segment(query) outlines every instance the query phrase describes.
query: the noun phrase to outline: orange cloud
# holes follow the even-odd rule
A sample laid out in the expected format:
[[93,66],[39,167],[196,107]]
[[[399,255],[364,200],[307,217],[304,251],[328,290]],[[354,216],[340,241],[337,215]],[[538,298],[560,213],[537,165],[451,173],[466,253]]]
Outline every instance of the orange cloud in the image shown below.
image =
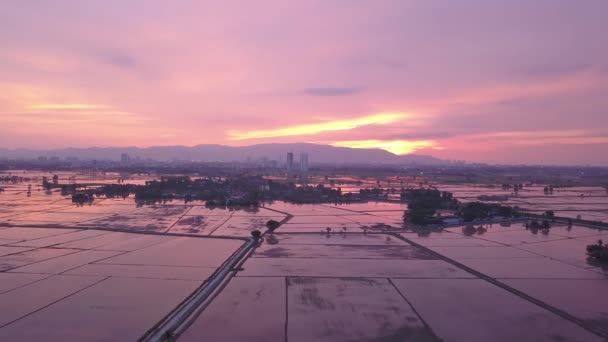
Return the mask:
[[45,103],[43,104],[37,104],[29,106],[29,109],[34,110],[78,110],[103,109],[108,107],[98,105],[94,104],[78,103]]
[[442,149],[437,142],[430,140],[361,140],[357,141],[341,141],[332,143],[331,145],[339,147],[344,147],[368,149],[376,148],[377,149],[382,149],[398,155],[409,154],[421,149]]
[[410,114],[402,113],[379,113],[372,115],[351,119],[328,121],[319,123],[299,125],[269,130],[258,130],[242,132],[243,131],[232,130],[227,133],[230,140],[242,140],[266,138],[309,135],[314,135],[326,132],[345,131],[368,125],[384,125],[393,123],[411,116]]
[[151,127],[150,120],[138,114],[120,109],[115,106],[92,101],[90,97],[69,88],[35,86],[21,83],[5,83],[0,83],[0,113],[1,121],[5,129],[9,129],[11,134],[20,135],[26,137],[38,137],[42,136],[57,137],[80,137],[90,141],[94,140],[101,141],[110,138],[114,141],[127,137],[133,138],[134,134],[143,135],[147,133],[151,135],[167,131],[167,128]]

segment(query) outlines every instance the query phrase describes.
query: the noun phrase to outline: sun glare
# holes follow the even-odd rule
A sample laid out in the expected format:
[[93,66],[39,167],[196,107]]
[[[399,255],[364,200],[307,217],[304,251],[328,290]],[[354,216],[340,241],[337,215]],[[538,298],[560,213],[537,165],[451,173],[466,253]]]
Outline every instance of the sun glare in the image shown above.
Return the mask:
[[367,149],[374,149],[372,148],[382,149],[398,155],[408,154],[424,148],[441,149],[436,142],[429,140],[417,140],[413,141],[403,140],[392,140],[388,141],[378,140],[363,140],[359,141],[344,141],[331,143],[331,145],[339,147],[345,147]]

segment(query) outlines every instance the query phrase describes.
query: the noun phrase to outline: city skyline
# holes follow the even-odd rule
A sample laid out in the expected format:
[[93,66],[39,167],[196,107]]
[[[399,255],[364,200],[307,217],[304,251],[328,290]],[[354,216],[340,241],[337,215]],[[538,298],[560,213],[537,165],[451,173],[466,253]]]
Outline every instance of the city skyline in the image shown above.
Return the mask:
[[444,159],[494,163],[505,163],[608,164],[608,114],[608,74],[605,14],[608,2],[596,0],[579,3],[568,1],[466,1],[450,3],[430,1],[381,1],[370,3],[343,1],[293,3],[266,1],[253,3],[184,1],[170,6],[160,1],[100,2],[43,1],[34,3],[7,1],[0,8],[0,18],[6,26],[0,34],[3,44],[0,59],[0,147],[12,149],[21,148],[39,149],[102,146],[162,146],[210,144],[245,146],[263,143],[311,143],[354,148],[380,148],[396,154],[422,154]]

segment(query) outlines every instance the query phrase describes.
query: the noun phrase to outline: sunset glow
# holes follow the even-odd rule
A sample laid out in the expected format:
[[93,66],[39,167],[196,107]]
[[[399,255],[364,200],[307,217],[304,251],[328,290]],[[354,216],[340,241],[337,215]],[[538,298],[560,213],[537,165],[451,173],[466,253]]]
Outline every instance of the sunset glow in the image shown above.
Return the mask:
[[608,341],[608,302],[603,298],[608,285],[608,29],[608,0],[255,0],[0,0],[0,341],[288,341],[292,342],[387,341]]
[[381,113],[352,119],[329,121],[319,123],[305,124],[269,130],[259,130],[246,132],[232,131],[228,132],[229,137],[234,140],[239,140],[294,136],[300,136],[313,135],[326,132],[342,131],[351,130],[360,127],[372,125],[384,125],[393,123],[408,117],[408,114],[402,113]]
[[34,110],[80,110],[101,109],[105,107],[101,106],[92,104],[72,103],[59,104],[57,103],[51,103],[49,104],[38,104],[30,106],[29,109]]
[[289,2],[271,1],[239,3],[185,0],[174,6],[155,0],[125,4],[116,0],[76,2],[62,0],[29,2],[9,1],[3,4],[0,61],[0,148],[13,149],[24,148],[35,149],[100,146],[136,146],[217,144],[235,146],[275,143],[307,143],[382,149],[398,154],[417,153],[443,158],[483,162],[526,163],[548,158],[567,165],[583,162],[608,164],[608,154],[596,155],[608,149],[608,47],[604,42],[608,25],[603,14],[608,12],[608,2],[593,0],[585,4],[544,0],[517,3],[473,0],[435,4],[419,1],[354,2]]
[[344,141],[332,143],[331,145],[340,147],[381,149],[391,152],[398,155],[402,155],[416,152],[417,150],[425,148],[440,149],[439,145],[435,142],[426,140],[416,141],[411,141],[399,140],[391,141],[369,140],[365,140],[363,141]]

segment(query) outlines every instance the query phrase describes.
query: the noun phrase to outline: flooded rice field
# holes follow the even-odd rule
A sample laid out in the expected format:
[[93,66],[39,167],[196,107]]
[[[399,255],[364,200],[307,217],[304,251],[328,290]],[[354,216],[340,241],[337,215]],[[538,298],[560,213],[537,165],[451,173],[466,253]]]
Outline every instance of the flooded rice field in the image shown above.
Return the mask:
[[209,239],[127,233],[98,230],[10,227],[0,229],[0,340],[24,341],[113,340],[136,340],[209,278],[244,241]]
[[498,186],[469,185],[465,184],[456,186],[452,184],[448,185],[436,184],[438,190],[451,192],[462,202],[481,201],[518,207],[530,213],[541,214],[549,210],[554,211],[556,216],[575,219],[577,218],[590,221],[608,222],[608,188],[599,186],[595,187],[589,186],[577,186],[556,188],[551,192],[545,192],[546,185],[525,185],[522,190],[515,192],[511,189],[502,189]]
[[[59,191],[48,192],[37,188],[41,178],[50,174],[23,173],[36,181],[2,185],[5,191],[0,194],[0,340],[28,341],[103,340],[136,340],[145,334],[198,289],[210,285],[225,268],[227,274],[220,285],[176,337],[185,341],[523,341],[602,341],[608,337],[608,302],[602,294],[608,290],[608,268],[586,258],[585,246],[608,238],[608,231],[581,226],[555,224],[545,231],[527,229],[523,222],[490,223],[474,230],[461,226],[422,231],[403,225],[404,203],[383,201],[366,203],[300,205],[278,202],[257,207],[206,207],[204,203],[176,201],[138,206],[132,198],[95,198],[91,204],[77,205]],[[559,189],[546,196],[542,186],[530,186],[516,194],[494,188],[448,185],[439,189],[452,191],[460,200],[477,200],[479,196],[504,195],[507,203],[538,213],[554,209],[556,216],[588,218],[599,221],[608,220],[608,199],[605,188],[586,187]],[[58,177],[97,182],[116,182],[121,174],[89,175],[67,173]],[[257,230],[266,232],[239,261],[237,266],[226,266]],[[282,222],[274,233],[265,231],[268,220]],[[145,182],[150,176],[131,176],[124,181]]]

